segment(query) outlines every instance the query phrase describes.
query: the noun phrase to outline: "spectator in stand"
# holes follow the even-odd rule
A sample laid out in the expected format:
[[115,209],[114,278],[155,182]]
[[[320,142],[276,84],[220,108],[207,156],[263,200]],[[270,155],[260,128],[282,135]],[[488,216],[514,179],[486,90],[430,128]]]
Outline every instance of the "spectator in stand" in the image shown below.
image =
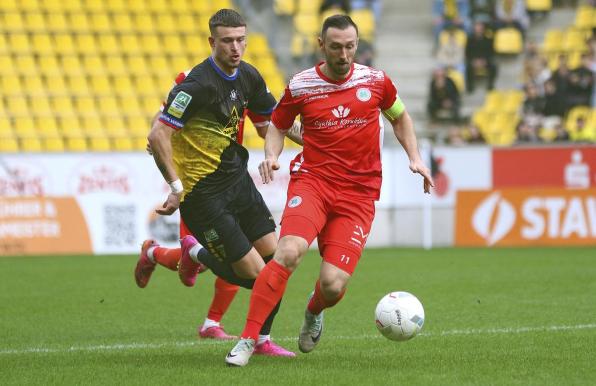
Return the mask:
[[564,108],[564,115],[568,108],[568,101],[567,101],[569,89],[569,84],[570,70],[568,66],[568,60],[566,55],[559,55],[559,64],[558,68],[554,71],[550,79],[554,82],[557,98],[561,101]]
[[479,128],[475,125],[470,125],[468,131],[468,137],[467,142],[473,144],[484,144],[486,141],[482,133]]
[[495,19],[495,0],[470,0],[470,12],[471,18],[473,22],[481,22],[488,26],[493,26]]
[[439,34],[444,28],[451,27],[463,28],[468,34],[471,29],[471,21],[469,17],[470,13],[470,7],[469,0],[434,0],[432,13],[434,20],[434,33],[435,41],[437,41]]
[[373,45],[368,41],[364,39],[359,39],[358,45],[354,60],[356,63],[365,65],[371,67],[373,66],[373,62],[375,54]]
[[541,142],[541,140],[537,133],[537,127],[529,122],[522,121],[517,127],[517,143],[536,143]]
[[497,0],[496,7],[497,28],[510,27],[516,27],[521,33],[524,37],[529,25],[530,21],[526,11],[525,0]]
[[[588,45],[590,58],[590,68],[593,75],[593,79],[596,79],[596,35],[594,32],[593,35],[588,41]],[[591,102],[591,107],[596,107],[596,87],[593,87]]]
[[566,111],[566,103],[564,94],[563,94],[557,90],[556,82],[551,79],[546,81],[544,87],[544,93],[545,101],[544,112],[545,116],[554,116],[563,117]]
[[474,32],[468,37],[465,51],[466,63],[466,86],[468,92],[473,92],[475,88],[475,77],[482,75],[486,75],[488,79],[487,87],[489,90],[493,89],[497,71],[497,69],[494,58],[495,55],[493,45],[492,33],[487,32],[484,24],[477,21],[474,25]]
[[526,45],[524,64],[524,83],[533,83],[538,87],[539,93],[544,94],[544,83],[552,76],[550,69],[549,70],[547,60],[540,54],[538,46],[534,40],[530,40]]
[[554,141],[560,142],[569,141],[570,138],[568,133],[560,122],[555,125],[555,127],[556,135],[554,139]]
[[434,71],[430,87],[430,97],[427,108],[430,116],[432,120],[446,119],[450,120],[459,121],[460,97],[459,93],[455,84],[452,80],[447,77],[444,69],[440,68]]
[[582,106],[590,106],[591,102],[594,85],[594,75],[592,71],[592,61],[589,54],[586,53],[581,56],[581,65],[570,73],[569,78],[569,92],[568,99],[569,107]]
[[539,94],[539,90],[535,85],[530,83],[526,85],[525,90],[525,100],[523,106],[523,114],[526,116],[531,115],[538,116],[542,117],[544,115],[545,103],[545,98]]
[[464,47],[458,43],[455,35],[456,29],[450,28],[447,33],[448,38],[446,42],[440,45],[437,54],[437,60],[440,66],[452,68],[456,70],[462,74],[462,77],[465,73],[465,54]]
[[356,10],[366,8],[372,10],[376,21],[378,22],[380,20],[382,8],[381,0],[351,0],[351,9]]

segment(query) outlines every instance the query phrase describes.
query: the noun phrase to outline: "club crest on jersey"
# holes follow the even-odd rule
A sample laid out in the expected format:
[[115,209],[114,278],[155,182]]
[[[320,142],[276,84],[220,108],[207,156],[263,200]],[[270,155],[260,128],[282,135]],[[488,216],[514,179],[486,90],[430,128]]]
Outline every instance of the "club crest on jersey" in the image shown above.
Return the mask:
[[233,101],[237,100],[237,92],[236,90],[232,90],[230,94],[230,100]]
[[288,206],[289,208],[293,208],[299,206],[302,202],[302,198],[299,196],[293,196],[288,202]]
[[350,112],[350,108],[346,108],[342,105],[340,105],[336,108],[332,109],[332,111],[333,115],[337,118],[343,118],[347,117]]
[[372,95],[370,90],[367,88],[358,88],[356,91],[356,95],[357,99],[363,102],[366,102],[370,100]]

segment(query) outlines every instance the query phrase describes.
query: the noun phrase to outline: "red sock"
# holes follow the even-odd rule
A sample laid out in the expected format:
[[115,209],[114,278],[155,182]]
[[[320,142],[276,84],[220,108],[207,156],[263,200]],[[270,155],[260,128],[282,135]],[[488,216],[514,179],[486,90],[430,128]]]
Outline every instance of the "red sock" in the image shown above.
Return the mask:
[[330,300],[325,299],[320,288],[320,282],[318,279],[315,286],[314,294],[308,304],[307,308],[312,314],[317,315],[321,313],[325,308],[329,308],[333,306],[339,302],[343,297],[346,291],[344,290],[336,299]]
[[178,263],[181,257],[181,248],[177,248],[173,249],[162,247],[156,247],[153,251],[154,260],[161,265],[173,271],[177,271],[178,267]]
[[219,322],[229,307],[239,289],[239,286],[229,283],[219,277],[215,280],[214,287],[214,295],[207,316],[208,319]]
[[288,280],[292,272],[272,259],[259,274],[256,280],[252,291],[246,325],[241,337],[246,338],[257,339],[261,328],[264,322],[280,300],[284,294]]

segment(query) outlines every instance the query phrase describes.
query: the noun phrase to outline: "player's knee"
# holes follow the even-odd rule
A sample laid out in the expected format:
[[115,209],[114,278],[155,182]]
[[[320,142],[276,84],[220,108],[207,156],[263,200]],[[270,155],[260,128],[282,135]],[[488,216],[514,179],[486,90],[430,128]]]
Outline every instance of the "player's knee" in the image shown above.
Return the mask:
[[346,288],[347,282],[343,282],[343,281],[336,278],[320,278],[320,287],[324,297],[329,300],[334,300],[341,296],[344,292]]
[[274,259],[280,264],[289,269],[293,271],[299,263],[301,256],[299,249],[292,245],[286,245],[284,246],[280,246],[276,252]]

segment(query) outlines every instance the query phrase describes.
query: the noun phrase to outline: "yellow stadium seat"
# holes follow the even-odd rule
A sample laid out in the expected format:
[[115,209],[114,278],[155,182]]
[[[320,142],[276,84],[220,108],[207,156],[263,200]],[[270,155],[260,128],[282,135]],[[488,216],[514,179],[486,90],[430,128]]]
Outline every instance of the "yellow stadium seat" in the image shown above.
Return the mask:
[[68,90],[74,95],[88,95],[90,91],[89,83],[84,75],[76,75],[67,77],[67,82]]
[[583,50],[586,45],[586,38],[585,34],[582,30],[571,28],[569,28],[564,35],[562,47],[565,51]]
[[[123,33],[127,33],[133,30],[133,23],[129,13],[116,13],[112,18],[112,27],[116,32]],[[125,47],[127,46],[122,46]]]
[[297,32],[306,36],[314,38],[314,37],[318,36],[320,27],[318,17],[318,13],[298,13],[294,18],[294,27]]
[[27,98],[20,96],[15,96],[7,99],[6,102],[6,108],[9,114],[13,116],[13,117],[26,116],[30,113],[30,107]]
[[60,11],[62,12],[66,10],[64,2],[63,2],[59,0],[44,0],[41,5],[43,9],[47,11],[54,12]]
[[103,60],[101,56],[91,54],[83,57],[83,67],[86,74],[91,75],[100,75],[105,74],[106,65]]
[[14,11],[20,8],[18,7],[17,3],[17,0],[4,0],[0,2],[0,11],[4,11],[2,12],[9,11]]
[[321,6],[321,1],[319,0],[297,0],[297,11],[300,13],[308,13],[315,14],[319,12],[320,4]]
[[65,16],[64,12],[52,12],[47,15],[46,20],[46,25],[49,32],[61,32],[66,30],[68,26],[68,23]]
[[518,54],[522,52],[523,48],[523,42],[521,34],[517,29],[510,27],[508,28],[504,28],[497,30],[495,35],[494,46],[495,52],[502,54]]
[[90,96],[79,96],[81,97],[74,98],[76,111],[80,116],[96,116],[97,112],[96,104],[94,98]]
[[552,0],[526,0],[526,9],[529,11],[539,12],[543,12],[550,11],[552,8]]
[[178,73],[185,71],[192,68],[195,64],[193,61],[189,60],[187,56],[178,55],[176,56],[172,56],[171,63],[171,67],[173,71],[172,76],[172,80],[173,82]]
[[31,12],[25,14],[24,23],[26,30],[30,32],[44,32],[47,30],[46,21],[44,15],[40,12]]
[[105,6],[108,11],[113,12],[121,12],[126,11],[128,10],[127,6],[127,2],[124,0],[105,0]]
[[17,32],[18,31],[23,31],[25,28],[25,24],[22,16],[19,11],[14,11],[10,12],[7,12],[3,15],[2,20],[2,26],[4,30],[9,31]]
[[43,150],[49,152],[64,152],[65,148],[63,139],[59,136],[49,136],[51,137],[44,138],[42,142],[43,144]]
[[50,106],[49,100],[46,98],[32,98],[31,101],[31,110],[35,116],[51,116],[53,113],[52,109]]
[[109,55],[118,55],[119,57],[120,51],[120,47],[115,36],[111,34],[100,34],[98,38],[98,47],[100,51],[104,54]]
[[111,145],[109,139],[105,137],[93,137],[89,139],[89,148],[91,151],[106,152],[111,150]]
[[20,54],[29,54],[31,50],[31,45],[30,40],[27,33],[12,33],[8,35],[8,45],[13,53]]
[[17,56],[15,61],[16,63],[16,68],[24,77],[30,74],[34,74],[38,73],[38,68],[35,60],[32,55],[20,55],[22,56]]
[[569,52],[568,57],[568,64],[569,68],[573,70],[577,68],[581,65],[581,58],[582,52],[580,51],[572,51],[574,52]]
[[[151,123],[150,118],[144,115],[137,115],[133,116],[128,116],[126,119],[126,125],[130,133],[137,136],[146,136],[149,134],[151,127]],[[158,111],[157,108],[154,113]]]
[[150,73],[157,74],[170,74],[171,76],[172,70],[168,67],[170,67],[166,57],[162,56],[155,55],[148,58]]
[[158,90],[154,81],[153,77],[150,75],[140,75],[133,78],[133,86],[135,90],[137,95],[145,96],[154,95]]
[[19,145],[17,140],[13,137],[0,137],[0,152],[5,153],[15,153],[19,151]]
[[134,116],[144,114],[138,100],[136,97],[118,97],[118,105],[123,114],[127,116]]
[[51,40],[49,35],[45,34],[35,34],[32,39],[32,43],[33,49],[37,54],[52,54],[54,50],[54,46]]
[[24,88],[19,77],[18,76],[4,75],[0,80],[0,88],[3,94],[8,95],[6,96],[22,95],[24,91]]
[[191,15],[185,14],[178,14],[175,22],[179,31],[190,34],[198,34],[199,30],[195,24],[195,21]]
[[134,55],[126,57],[126,67],[128,73],[140,74],[144,74],[149,72],[148,65],[143,56],[139,55]]
[[[160,33],[167,33],[178,32],[179,28],[177,24],[173,14],[167,13],[158,13],[155,20],[155,26],[156,30]],[[160,2],[151,2],[154,3],[162,3]]]
[[105,137],[104,124],[99,116],[87,116],[81,118],[81,122],[83,131],[87,136],[92,137]]
[[90,11],[96,13],[106,13],[107,11],[105,5],[105,1],[103,0],[86,0],[85,3],[85,10]]
[[504,99],[504,95],[501,91],[495,90],[491,90],[486,96],[484,104],[483,109],[490,112],[497,112],[501,110]]
[[26,116],[22,116],[20,117],[16,117],[14,121],[14,133],[20,137],[29,137],[36,136],[37,134],[36,128],[32,117]]
[[46,85],[48,93],[53,96],[58,96],[66,94],[66,85],[63,76],[58,74],[53,75],[46,77]]
[[61,59],[62,68],[65,74],[72,75],[80,75],[84,74],[82,62],[80,60],[78,55],[64,55]]
[[[142,13],[147,11],[148,10],[147,3],[145,0],[128,0],[126,6],[127,10],[133,13]],[[151,0],[149,0],[150,3]]]
[[148,115],[149,116],[153,116],[160,109],[161,103],[160,99],[153,96],[146,96],[141,98],[141,104],[143,111],[143,113]]
[[142,13],[138,14],[134,14],[133,21],[134,30],[138,33],[144,34],[147,33],[154,33],[156,26],[155,21],[151,13]]
[[[464,30],[459,29],[455,29],[451,31],[455,36],[455,40],[459,46],[464,47],[466,46],[467,40],[467,35]],[[440,45],[446,45],[448,42],[450,34],[450,30],[444,30],[440,32],[439,37],[439,41]]]
[[132,83],[128,75],[119,75],[114,77],[113,84],[114,82],[114,90],[117,95],[123,97],[129,97],[135,95],[135,91],[133,88]]
[[55,55],[44,55],[39,57],[38,62],[38,66],[43,75],[50,76],[61,74],[62,70],[57,61]]
[[88,54],[96,53],[98,50],[97,42],[93,34],[87,33],[83,33],[81,34],[77,34],[75,38],[75,45],[79,53],[83,53]]
[[74,41],[70,33],[64,32],[66,33],[59,33],[54,36],[55,48],[56,52],[63,54],[70,54],[74,53],[75,49]]
[[75,115],[75,109],[71,99],[70,95],[66,96],[53,97],[50,102],[54,113],[58,116],[65,117],[71,117]]
[[113,92],[111,83],[109,77],[105,75],[94,75],[90,77],[90,82],[91,88],[93,93],[98,96],[111,95]]
[[591,111],[590,107],[584,106],[577,106],[570,110],[565,120],[565,127],[569,134],[571,139],[575,141],[579,141],[589,139],[584,137],[585,133],[578,128],[577,121],[579,118],[583,118],[586,123],[586,127],[590,123]]
[[92,13],[90,20],[90,29],[97,33],[106,33],[111,31],[111,24],[110,19],[107,13]]
[[473,113],[472,118],[472,123],[476,126],[483,132],[486,128],[491,118],[492,114],[488,112],[485,110],[477,110]]
[[80,121],[77,116],[68,116],[64,117],[58,118],[58,122],[60,130],[63,136],[69,137],[78,136],[82,136],[82,129]]
[[115,97],[111,96],[105,96],[107,97],[102,97],[98,99],[98,105],[100,114],[106,116],[121,115],[121,107],[127,107],[126,105],[120,106]]
[[[16,72],[16,67],[14,62],[11,57],[12,56],[6,55],[0,55],[0,75],[4,76],[9,75],[14,75]],[[2,38],[2,34],[0,34],[0,39]]]
[[69,30],[79,33],[88,33],[91,29],[91,25],[88,14],[85,12],[74,12],[69,15]]
[[38,133],[40,137],[44,138],[46,137],[59,136],[58,126],[55,118],[51,116],[47,117],[38,117],[34,119],[34,123]]
[[165,53],[170,54],[170,55],[185,51],[182,41],[177,34],[166,34],[162,36],[162,42],[161,46]]
[[122,56],[118,55],[111,55],[107,56],[105,62],[106,62],[105,69],[109,75],[121,75],[127,72]]
[[594,26],[593,22],[593,18],[596,17],[596,13],[591,6],[587,5],[582,5],[584,6],[579,6],[576,12],[575,20],[574,24],[576,28],[583,29],[588,29]]
[[41,96],[46,96],[46,92],[45,87],[42,81],[41,77],[34,74],[29,74],[31,75],[24,76],[23,81],[24,90],[28,96],[38,97]]
[[121,136],[122,137],[117,137],[113,139],[113,149],[117,151],[132,151],[133,149],[133,145],[132,141],[129,137]]
[[73,136],[71,137],[67,137],[65,141],[65,146],[68,151],[79,152],[84,152],[88,150],[87,142],[85,138],[82,136]]
[[121,117],[117,116],[113,116],[105,119],[105,132],[109,138],[122,136],[127,134],[127,130],[124,121]]
[[296,11],[296,0],[274,0],[274,12],[278,15],[293,15]]
[[375,31],[375,21],[373,11],[367,8],[360,8],[362,9],[353,10],[350,15],[351,17],[358,27],[359,35],[366,40],[371,41],[374,39]]
[[550,29],[546,31],[544,41],[543,50],[547,53],[560,52],[562,49],[562,43],[564,34],[562,30],[556,29]]
[[25,137],[27,138],[22,138],[20,142],[21,144],[21,151],[26,152],[40,152],[43,150],[42,146],[41,141],[39,138],[35,137]]
[[0,137],[4,137],[13,136],[13,129],[11,121],[6,117],[6,114],[2,114],[1,116],[0,114]]
[[132,140],[133,150],[140,151],[145,151],[146,149],[147,144],[147,140],[146,136],[136,136],[132,138]]
[[503,102],[501,106],[502,111],[510,113],[514,113],[518,111],[522,105],[525,97],[524,92],[519,90],[513,90],[505,93],[504,95]]

